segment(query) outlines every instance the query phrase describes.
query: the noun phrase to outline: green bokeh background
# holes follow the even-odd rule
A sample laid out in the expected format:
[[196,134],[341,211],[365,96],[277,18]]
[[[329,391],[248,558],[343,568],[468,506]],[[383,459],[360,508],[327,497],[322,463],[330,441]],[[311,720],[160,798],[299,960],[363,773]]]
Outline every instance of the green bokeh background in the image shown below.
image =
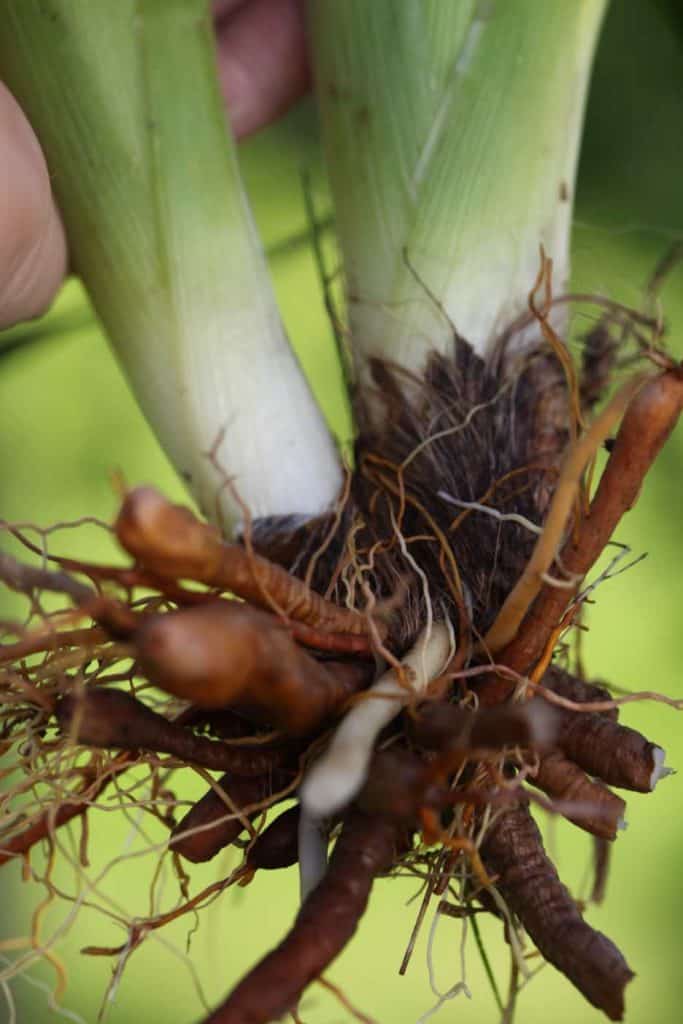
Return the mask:
[[[602,39],[591,93],[579,181],[574,238],[574,285],[635,305],[642,301],[642,286],[671,240],[683,233],[683,24],[676,4],[615,0]],[[49,317],[0,339],[0,474],[3,518],[48,523],[89,514],[109,518],[117,507],[109,473],[119,467],[130,482],[149,481],[180,498],[180,488],[139,413],[76,284],[69,284]],[[660,459],[638,505],[621,526],[617,537],[650,556],[626,575],[601,587],[585,651],[590,671],[630,689],[652,688],[683,695],[682,568],[683,432],[680,428]],[[627,992],[627,1020],[634,1024],[679,1022],[683,891],[677,874],[683,846],[680,776],[665,780],[653,796],[628,798],[629,827],[616,844],[606,905],[590,910],[589,920],[617,940],[638,976]],[[261,230],[271,256],[278,297],[291,335],[332,426],[345,439],[350,429],[339,387],[339,373],[309,246],[296,240],[307,232],[299,175],[304,166],[319,183],[322,171],[311,105],[242,147],[243,164]],[[414,882],[379,882],[359,935],[329,973],[357,1005],[383,1024],[416,1021],[432,1004],[425,963],[425,928],[406,978],[396,973],[417,908],[405,905],[416,889]],[[205,913],[191,943],[191,961],[211,1004],[280,936],[296,910],[297,875],[290,871],[258,878],[248,890],[231,890]],[[132,957],[106,1018],[114,1024],[144,1020],[186,1024],[202,1015],[185,951],[188,919],[154,937]],[[104,917],[84,907],[58,948],[70,974],[64,1008],[94,1023],[111,971],[111,961],[79,956],[84,944],[116,945],[124,935]],[[525,1024],[594,1022],[601,1019],[552,968],[545,968],[521,995],[517,1019]],[[31,913],[44,892],[21,882],[19,866],[12,863],[0,873],[0,940],[29,933]],[[474,997],[446,1004],[435,1021],[490,1022],[498,1017],[474,944],[467,942],[467,978]],[[146,914],[153,855],[110,869],[103,890],[132,913]],[[627,707],[622,718],[666,746],[672,767],[683,766],[680,717],[659,704]],[[91,813],[93,878],[128,843],[132,824],[103,811]],[[580,886],[591,856],[588,837],[558,823],[548,837],[566,881]],[[20,1023],[53,1020],[45,994],[29,982],[53,985],[54,971],[40,963],[12,983]],[[459,979],[460,923],[443,918],[436,937],[435,962],[440,986],[445,989]],[[662,294],[673,350],[683,356],[683,271],[673,272]],[[331,1024],[352,1018],[321,989],[314,986],[302,1002],[301,1015],[310,1024]],[[498,924],[486,922],[483,933],[502,989],[507,985],[507,961]],[[191,868],[193,891],[226,873],[236,861],[230,852],[209,865]],[[87,528],[59,541],[85,554],[103,556],[100,534]],[[47,912],[43,933],[47,938],[70,910],[63,904]],[[74,871],[65,865],[56,872],[61,886],[75,889]],[[0,618],[12,612],[12,602],[0,595]],[[163,882],[170,901],[175,883],[168,873]],[[11,1019],[0,992],[0,1021]]]

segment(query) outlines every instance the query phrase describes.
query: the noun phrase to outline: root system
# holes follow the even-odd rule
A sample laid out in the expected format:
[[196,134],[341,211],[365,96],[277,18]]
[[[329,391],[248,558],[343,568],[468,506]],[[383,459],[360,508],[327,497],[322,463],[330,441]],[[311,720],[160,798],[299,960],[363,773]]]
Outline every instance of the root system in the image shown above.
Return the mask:
[[[27,556],[0,558],[0,580],[29,600],[27,621],[5,625],[9,639],[0,649],[0,744],[10,763],[0,822],[0,865],[21,857],[28,875],[38,872],[32,850],[39,843],[48,849],[48,883],[63,830],[76,820],[82,823],[81,862],[87,864],[87,825],[105,791],[115,791],[122,812],[135,805],[168,834],[155,856],[171,858],[181,890],[172,909],[118,922],[128,933],[123,946],[88,948],[88,954],[119,957],[116,977],[144,937],[215,899],[230,885],[250,883],[259,872],[299,864],[305,899],[290,932],[206,1019],[208,1024],[264,1024],[294,1010],[305,987],[321,976],[356,930],[376,876],[408,871],[425,885],[420,924],[431,899],[462,916],[489,910],[501,918],[517,964],[522,929],[551,964],[611,1019],[621,1019],[631,970],[615,946],[584,920],[544,850],[529,803],[564,816],[597,838],[596,899],[604,895],[608,847],[622,826],[626,803],[608,787],[648,793],[666,771],[662,749],[621,723],[610,690],[567,670],[567,638],[596,582],[584,582],[677,420],[683,404],[683,372],[645,332],[659,326],[635,315],[631,344],[658,369],[629,379],[593,418],[623,354],[626,313],[608,308],[586,345],[581,373],[575,370],[542,309],[531,303],[542,340],[519,353],[505,337],[487,362],[456,336],[451,356],[432,355],[420,379],[384,362],[371,365],[376,392],[357,402],[356,467],[333,514],[304,527],[274,520],[246,524],[242,544],[226,544],[212,527],[148,487],[128,491],[112,530],[130,561],[124,566],[97,565],[57,555],[23,529],[7,526]],[[230,876],[191,897],[183,863],[206,862],[231,844],[243,858]],[[201,776],[206,791],[189,805],[176,795],[189,775]],[[590,485],[599,448],[609,438],[610,455],[594,494]],[[301,793],[300,802],[270,816],[271,808]]]

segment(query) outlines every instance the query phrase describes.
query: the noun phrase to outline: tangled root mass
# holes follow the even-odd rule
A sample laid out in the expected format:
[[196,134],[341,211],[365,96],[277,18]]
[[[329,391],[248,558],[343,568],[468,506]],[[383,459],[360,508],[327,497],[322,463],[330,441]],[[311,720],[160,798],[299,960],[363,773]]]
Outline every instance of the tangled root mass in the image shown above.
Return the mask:
[[[54,847],[62,825],[87,819],[102,793],[144,764],[152,781],[147,809],[170,833],[167,847],[181,879],[182,897],[171,910],[129,922],[124,945],[87,951],[127,959],[148,934],[217,897],[228,886],[299,862],[303,877],[312,871],[302,839],[307,801],[266,820],[266,812],[294,794],[314,769],[347,709],[390,697],[396,704],[367,753],[368,773],[351,803],[312,823],[313,846],[335,840],[331,861],[305,900],[289,934],[206,1019],[216,1024],[264,1024],[293,1009],[306,985],[319,978],[356,929],[376,875],[412,871],[446,907],[457,900],[464,915],[487,909],[501,918],[519,967],[520,931],[594,1004],[615,1020],[623,1017],[623,992],[633,974],[613,942],[590,927],[556,874],[530,813],[530,801],[563,815],[596,837],[598,890],[604,890],[605,849],[622,827],[625,804],[608,786],[649,793],[663,772],[663,750],[617,721],[617,701],[552,658],[559,640],[582,612],[582,579],[595,558],[596,537],[608,536],[630,499],[627,488],[591,504],[585,472],[554,543],[555,560],[511,644],[493,652],[485,643],[537,547],[572,448],[601,389],[593,379],[577,380],[545,345],[513,358],[503,346],[486,362],[457,338],[451,356],[431,355],[422,380],[377,360],[371,367],[376,393],[359,409],[356,469],[334,514],[299,528],[272,521],[248,524],[242,545],[226,545],[212,528],[147,488],[127,494],[114,530],[134,562],[123,569],[57,558],[37,569],[3,555],[0,577],[31,600],[33,620],[0,650],[2,698],[0,741],[24,779],[3,798],[0,863],[23,857],[42,839]],[[659,375],[639,383],[610,459],[628,458],[635,487],[681,413],[682,369],[658,352]],[[245,850],[234,874],[191,897],[182,863],[206,861],[234,842]],[[409,666],[411,650],[438,627],[447,626],[451,644],[446,662],[422,682]],[[203,773],[209,788],[180,816],[170,782],[186,766]],[[588,345],[587,375],[616,358],[608,328],[603,355]],[[69,597],[70,608],[46,613],[40,596],[50,590]],[[394,689],[380,695],[369,689],[382,673],[395,674]],[[650,402],[646,426],[634,433],[633,422],[644,396]]]

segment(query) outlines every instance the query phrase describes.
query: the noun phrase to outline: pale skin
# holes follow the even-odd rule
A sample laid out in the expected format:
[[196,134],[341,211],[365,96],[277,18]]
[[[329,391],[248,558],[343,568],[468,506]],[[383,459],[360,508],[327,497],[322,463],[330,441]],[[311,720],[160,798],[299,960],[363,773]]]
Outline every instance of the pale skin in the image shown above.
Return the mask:
[[[48,170],[38,141],[15,99],[0,80],[0,329],[41,314],[48,308],[67,272],[68,252],[60,215],[53,199]],[[308,88],[309,76],[304,27],[303,0],[214,0],[213,4],[218,50],[219,80],[229,109],[232,128],[238,138],[245,138],[281,116]]]

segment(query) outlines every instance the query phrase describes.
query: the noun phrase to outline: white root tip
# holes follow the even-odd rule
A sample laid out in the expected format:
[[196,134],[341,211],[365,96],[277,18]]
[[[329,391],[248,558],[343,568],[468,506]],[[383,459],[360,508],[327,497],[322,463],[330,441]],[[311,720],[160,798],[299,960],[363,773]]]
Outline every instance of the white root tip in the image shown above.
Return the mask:
[[653,768],[649,782],[651,792],[660,780],[665,777],[674,774],[674,770],[665,765],[665,760],[666,754],[663,748],[658,747],[654,747],[652,754]]
[[628,823],[626,819],[620,816],[617,821],[616,826],[618,831],[625,831],[628,827]]
[[340,743],[335,746],[332,758],[324,754],[310,769],[300,788],[301,803],[307,814],[314,818],[319,818],[335,813],[349,803],[361,788],[366,777],[371,751],[364,747]]
[[[393,668],[381,676],[368,692],[368,697],[354,706],[339,725],[327,750],[310,768],[300,788],[301,806],[310,817],[318,819],[334,813],[350,803],[363,786],[377,736],[393,720],[410,698],[411,692],[400,683]],[[403,660],[414,693],[418,694],[424,691],[430,682],[440,674],[452,654],[451,633],[444,623],[435,623],[421,634],[416,643]]]
[[314,818],[301,805],[298,829],[298,847],[299,869],[300,897],[302,903],[317,886],[327,871],[327,835],[322,823]]

